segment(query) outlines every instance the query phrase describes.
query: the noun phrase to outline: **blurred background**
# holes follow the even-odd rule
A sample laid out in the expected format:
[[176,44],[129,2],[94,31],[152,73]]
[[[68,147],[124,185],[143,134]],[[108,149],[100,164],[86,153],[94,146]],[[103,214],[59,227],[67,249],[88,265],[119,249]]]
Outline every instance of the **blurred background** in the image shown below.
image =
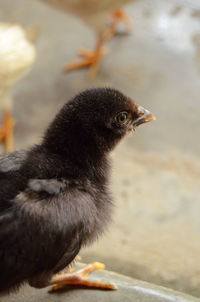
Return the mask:
[[[77,60],[76,50],[84,47],[94,49],[97,38],[97,29],[107,22],[106,16],[112,9],[112,1],[103,1],[102,6],[96,1],[84,0],[84,5],[79,5],[81,1],[76,0],[73,9],[56,9],[54,4],[74,1],[16,0],[0,0],[0,29],[3,23],[18,24],[24,28],[32,42],[32,49],[24,56],[27,60],[25,66],[19,66],[19,75],[22,70],[24,77],[13,87],[9,80],[12,76],[3,69],[3,55],[0,50],[0,105],[4,104],[1,109],[1,123],[3,123],[3,106],[11,101],[12,113],[16,123],[14,133],[15,149],[26,148],[40,141],[44,130],[61,106],[75,94],[85,88],[103,86],[110,86],[120,90],[154,113],[157,117],[157,121],[141,127],[132,135],[122,142],[112,155],[113,160],[112,189],[116,204],[112,225],[104,238],[91,247],[82,251],[81,255],[84,262],[101,261],[105,263],[107,268],[139,279],[162,285],[195,295],[200,296],[200,168],[199,156],[200,152],[200,0],[171,0],[167,1],[157,0],[114,1],[120,3],[132,21],[133,29],[129,34],[124,34],[123,30],[105,44],[110,51],[103,57],[96,77],[91,78],[86,70],[79,70],[67,73],[62,72],[64,65]],[[14,39],[14,49],[17,50],[17,43]],[[18,80],[18,70],[17,75],[13,82]],[[9,61],[13,53],[9,52]],[[24,72],[29,70],[32,67],[25,77]],[[52,2],[52,6],[45,2]]]

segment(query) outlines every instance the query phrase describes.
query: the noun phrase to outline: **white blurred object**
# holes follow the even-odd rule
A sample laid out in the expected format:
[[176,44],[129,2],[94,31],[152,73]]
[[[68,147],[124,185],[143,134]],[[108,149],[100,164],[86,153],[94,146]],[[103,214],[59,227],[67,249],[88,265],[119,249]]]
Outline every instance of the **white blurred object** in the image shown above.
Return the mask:
[[36,52],[35,47],[28,39],[25,30],[20,26],[7,23],[0,23],[0,110],[11,110],[12,106],[11,87],[17,82],[29,71],[34,62],[36,56]]
[[6,151],[13,151],[14,148],[13,137],[14,120],[12,117],[12,109],[13,105],[12,90],[13,85],[21,79],[30,69],[34,62],[36,56],[36,52],[34,44],[30,40],[30,30],[26,31],[20,26],[6,23],[0,23],[0,110],[3,111],[3,124],[0,128],[0,141],[5,144]]

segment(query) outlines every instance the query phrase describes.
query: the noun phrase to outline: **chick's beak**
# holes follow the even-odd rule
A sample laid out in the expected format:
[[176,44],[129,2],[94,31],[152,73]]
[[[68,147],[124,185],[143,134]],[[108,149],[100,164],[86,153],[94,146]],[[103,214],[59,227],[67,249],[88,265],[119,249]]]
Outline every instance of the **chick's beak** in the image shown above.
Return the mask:
[[138,118],[137,116],[133,121],[132,125],[134,126],[132,127],[136,127],[144,123],[150,122],[151,121],[156,120],[156,117],[151,113],[147,110],[141,106],[137,105],[137,114]]

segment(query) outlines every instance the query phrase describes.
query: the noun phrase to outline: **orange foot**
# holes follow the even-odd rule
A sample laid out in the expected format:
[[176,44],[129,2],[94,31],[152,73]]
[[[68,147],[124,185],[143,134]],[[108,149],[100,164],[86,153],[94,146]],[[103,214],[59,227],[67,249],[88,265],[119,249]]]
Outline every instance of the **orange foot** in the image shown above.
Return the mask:
[[88,68],[90,77],[94,78],[96,75],[99,69],[101,60],[103,56],[107,53],[107,50],[103,45],[104,40],[102,36],[100,36],[98,42],[94,51],[84,49],[80,51],[79,50],[79,55],[83,58],[81,61],[73,62],[63,67],[65,72],[76,70],[79,69]]
[[13,131],[15,122],[10,112],[5,112],[4,115],[4,122],[3,126],[0,127],[0,142],[3,142],[5,145],[6,151],[9,152],[13,151],[14,146],[13,137]]
[[79,270],[74,272],[61,274],[58,274],[52,277],[50,284],[53,285],[51,289],[50,288],[50,292],[54,292],[62,288],[66,286],[64,285],[69,285],[82,286],[92,288],[96,288],[108,290],[112,290],[117,289],[116,285],[109,283],[105,282],[105,283],[98,281],[93,281],[88,279],[88,275],[92,272],[96,270],[103,270],[104,268],[104,264],[97,262],[90,264]]
[[118,25],[121,23],[123,23],[125,26],[128,32],[132,31],[133,27],[131,18],[128,15],[125,11],[121,9],[116,9],[118,10],[114,10],[111,15],[111,19],[110,32],[110,37],[115,36],[113,35],[117,34]]

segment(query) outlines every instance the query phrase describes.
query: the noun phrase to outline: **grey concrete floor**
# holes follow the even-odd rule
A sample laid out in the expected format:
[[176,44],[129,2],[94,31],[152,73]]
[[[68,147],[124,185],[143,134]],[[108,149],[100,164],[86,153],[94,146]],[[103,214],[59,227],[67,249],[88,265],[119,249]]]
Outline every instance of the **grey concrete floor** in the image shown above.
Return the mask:
[[30,74],[14,89],[16,128],[16,148],[23,148],[39,141],[46,126],[63,103],[80,90],[95,86],[109,86],[116,87],[134,98],[137,102],[151,110],[157,117],[157,121],[141,128],[132,136],[126,139],[113,154],[114,164],[112,186],[116,202],[116,211],[113,224],[108,233],[100,242],[82,253],[84,260],[104,260],[109,268],[139,278],[188,292],[200,296],[199,270],[200,232],[199,216],[200,208],[200,164],[199,160],[200,146],[200,32],[200,1],[180,1],[142,0],[125,6],[133,20],[134,30],[130,36],[118,36],[108,44],[110,52],[103,60],[98,78],[89,80],[86,70],[67,74],[62,73],[63,64],[76,59],[76,50],[83,47],[94,47],[96,34],[79,19],[55,10],[35,0],[0,0],[0,21],[19,22],[25,26],[36,25],[40,32],[37,47],[37,60]]

